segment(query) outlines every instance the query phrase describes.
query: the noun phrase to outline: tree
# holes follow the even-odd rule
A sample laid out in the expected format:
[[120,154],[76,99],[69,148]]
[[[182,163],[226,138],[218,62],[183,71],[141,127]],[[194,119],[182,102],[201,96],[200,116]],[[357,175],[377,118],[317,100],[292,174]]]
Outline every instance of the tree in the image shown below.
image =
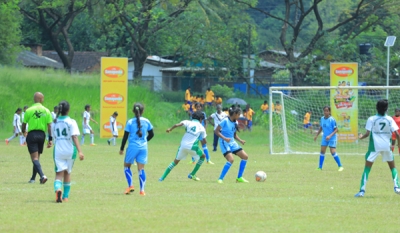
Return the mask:
[[19,13],[18,0],[7,0],[0,3],[0,60],[0,64],[11,64],[15,63],[18,52],[21,50],[20,43],[21,38],[20,23],[22,18]]
[[[314,57],[313,53],[320,40],[329,35],[336,33],[341,28],[356,20],[360,24],[365,22],[379,10],[390,5],[392,6],[400,4],[398,1],[390,0],[359,0],[354,4],[348,3],[350,7],[348,15],[335,22],[324,20],[324,16],[320,11],[322,6],[334,1],[322,0],[316,0],[310,1],[298,0],[294,1],[286,0],[281,5],[284,10],[281,14],[274,14],[269,10],[258,7],[256,1],[248,0],[234,0],[237,2],[245,5],[252,9],[264,14],[268,18],[282,26],[279,35],[279,42],[286,54],[286,58],[288,62],[288,68],[292,75],[292,85],[304,85],[304,81],[308,73],[319,59]],[[305,40],[303,38],[303,45],[299,45],[299,41],[304,35],[304,29],[311,23],[315,27],[311,36]],[[300,56],[295,56],[295,52],[300,52]]]
[[[22,14],[28,19],[37,24],[50,41],[61,60],[66,70],[70,72],[71,70],[71,66],[74,55],[74,46],[70,39],[70,36],[68,31],[77,15],[81,13],[89,6],[94,3],[90,0],[60,0],[56,1],[46,0],[41,1],[37,0],[21,0],[20,6]],[[65,55],[61,40],[64,41],[67,48],[68,53]]]

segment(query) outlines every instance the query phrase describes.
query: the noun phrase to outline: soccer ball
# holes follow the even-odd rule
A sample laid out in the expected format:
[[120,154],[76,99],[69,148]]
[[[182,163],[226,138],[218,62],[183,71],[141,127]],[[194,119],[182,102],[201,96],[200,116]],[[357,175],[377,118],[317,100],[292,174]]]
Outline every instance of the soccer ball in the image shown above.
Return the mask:
[[255,180],[258,182],[264,182],[266,180],[267,176],[267,174],[263,171],[260,171],[256,172],[255,176]]

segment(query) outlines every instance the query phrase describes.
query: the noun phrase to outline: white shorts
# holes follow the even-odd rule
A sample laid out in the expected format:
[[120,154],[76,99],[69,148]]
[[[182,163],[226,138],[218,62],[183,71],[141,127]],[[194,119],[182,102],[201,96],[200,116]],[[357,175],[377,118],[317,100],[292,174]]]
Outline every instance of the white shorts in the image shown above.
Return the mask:
[[70,174],[72,170],[73,165],[75,160],[73,159],[62,159],[55,157],[54,160],[55,165],[56,169],[56,172],[60,172],[65,170]]
[[90,134],[90,131],[93,129],[89,126],[91,125],[85,125],[87,126],[83,125],[83,134]]
[[194,158],[196,161],[199,160],[200,156],[199,157],[198,153],[202,153],[200,149],[200,152],[193,150],[179,147],[178,151],[176,155],[176,160],[181,160],[185,159],[188,155]]
[[14,133],[17,134],[22,133],[21,128],[22,127],[18,126],[16,128],[15,126]]
[[385,162],[389,162],[394,160],[394,159],[392,151],[380,151],[376,152],[372,151],[368,151],[365,156],[365,159],[370,162],[374,162],[380,153],[382,156],[382,161]]
[[118,136],[118,130],[114,131],[112,131],[112,135],[114,136]]

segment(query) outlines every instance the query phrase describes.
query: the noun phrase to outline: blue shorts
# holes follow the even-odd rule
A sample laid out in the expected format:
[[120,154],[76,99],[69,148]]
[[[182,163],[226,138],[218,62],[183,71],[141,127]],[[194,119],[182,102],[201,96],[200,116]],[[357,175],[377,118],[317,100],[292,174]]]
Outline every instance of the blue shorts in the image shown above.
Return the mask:
[[213,106],[212,105],[213,102],[207,102],[205,103],[209,106]]
[[225,157],[228,153],[232,153],[235,154],[240,151],[242,150],[242,149],[233,138],[232,138],[230,142],[228,143],[221,138],[218,140],[220,140],[219,144],[220,144],[221,151]]
[[326,141],[326,140],[324,137],[321,142],[321,146],[329,146],[331,148],[336,148],[337,140],[332,140]]
[[249,120],[248,121],[247,127],[250,128],[252,127],[252,122],[253,121]]
[[136,159],[136,163],[147,164],[147,162],[148,152],[147,147],[139,148],[132,146],[128,146],[126,153],[124,162],[126,163],[133,164]]
[[311,125],[311,123],[308,123],[303,125],[305,129],[309,128]]

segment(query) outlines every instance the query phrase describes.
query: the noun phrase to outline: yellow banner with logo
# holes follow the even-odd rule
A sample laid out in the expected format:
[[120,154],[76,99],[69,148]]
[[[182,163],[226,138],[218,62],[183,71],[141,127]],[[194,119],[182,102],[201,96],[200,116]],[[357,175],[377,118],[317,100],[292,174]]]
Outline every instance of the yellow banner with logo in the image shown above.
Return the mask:
[[355,142],[358,138],[358,89],[346,88],[348,86],[358,86],[358,63],[330,63],[330,74],[331,86],[343,87],[331,90],[330,107],[331,105],[331,115],[337,120],[338,132],[337,134],[339,142]]
[[128,90],[128,58],[123,58],[101,57],[101,88],[100,95],[101,101],[100,126],[100,138],[112,138],[112,129],[110,123],[110,117],[115,112],[119,113],[116,119],[119,138],[123,136],[124,128],[127,121],[127,112]]

